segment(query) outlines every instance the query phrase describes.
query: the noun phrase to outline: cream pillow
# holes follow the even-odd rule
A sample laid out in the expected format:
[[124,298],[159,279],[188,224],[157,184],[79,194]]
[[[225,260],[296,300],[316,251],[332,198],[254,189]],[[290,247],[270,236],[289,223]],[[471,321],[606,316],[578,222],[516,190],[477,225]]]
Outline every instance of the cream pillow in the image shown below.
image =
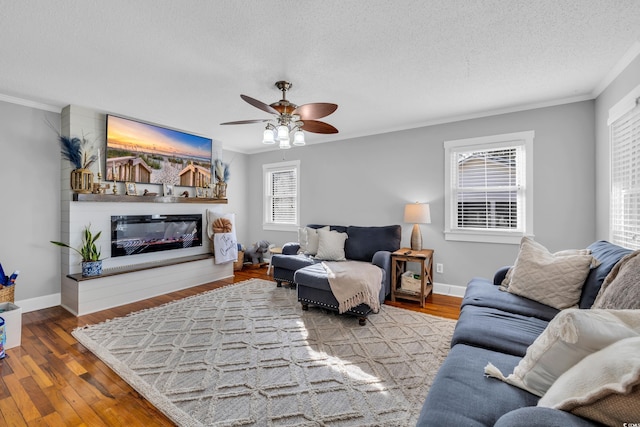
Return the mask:
[[[570,249],[568,250],[564,250],[553,253],[553,257],[576,255],[591,255],[591,249]],[[504,278],[499,287],[499,289],[503,291],[507,291],[510,283],[511,277],[513,271],[513,267],[509,268]]]
[[315,258],[330,261],[346,261],[344,246],[345,248],[345,242],[348,237],[347,233],[342,233],[335,231],[329,231],[322,229],[318,231],[319,240],[318,250]]
[[307,231],[306,227],[300,227],[302,228],[298,228],[298,240],[299,248],[298,253],[306,253],[307,249],[308,241]]
[[640,310],[629,310],[568,309],[559,313],[536,340],[529,346],[524,357],[514,369],[513,373],[506,377],[490,362],[485,368],[485,374],[494,377],[528,391],[538,396],[543,396],[557,378],[588,355],[602,349],[615,342],[625,338],[640,337]]
[[565,251],[559,257],[551,253],[543,246],[528,237],[524,237],[521,242],[519,254],[510,277],[510,281],[507,291],[517,295],[537,301],[560,310],[571,307],[576,306],[579,301],[584,282],[595,259],[590,255],[564,255]]
[[307,244],[305,254],[312,255],[316,255],[318,250],[319,240],[319,236],[318,234],[319,230],[324,230],[329,231],[331,226],[325,226],[325,227],[318,229],[311,228],[306,226]]
[[624,339],[586,357],[559,377],[538,402],[538,406],[554,408],[570,412],[576,415],[608,425],[622,426],[629,421],[640,419],[640,337]]
[[617,263],[606,277],[594,302],[592,308],[619,309],[640,309],[640,255],[640,251],[635,251],[625,256]]

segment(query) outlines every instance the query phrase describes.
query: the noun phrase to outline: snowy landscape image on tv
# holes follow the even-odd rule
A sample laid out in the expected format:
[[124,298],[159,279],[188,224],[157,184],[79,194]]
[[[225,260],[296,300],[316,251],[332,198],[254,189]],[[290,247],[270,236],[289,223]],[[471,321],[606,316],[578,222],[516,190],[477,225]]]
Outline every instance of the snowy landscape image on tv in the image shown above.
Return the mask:
[[211,181],[212,140],[207,138],[137,121],[111,115],[107,115],[106,130],[106,180],[142,183],[169,184],[183,186],[206,187]]

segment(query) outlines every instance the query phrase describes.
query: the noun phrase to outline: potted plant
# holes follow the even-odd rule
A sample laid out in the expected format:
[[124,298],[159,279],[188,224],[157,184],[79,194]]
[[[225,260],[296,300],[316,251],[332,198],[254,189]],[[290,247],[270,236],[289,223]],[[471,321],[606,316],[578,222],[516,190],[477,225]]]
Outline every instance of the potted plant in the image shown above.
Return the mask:
[[82,276],[87,277],[99,275],[102,273],[102,261],[100,258],[101,252],[97,247],[95,243],[102,233],[100,231],[94,235],[91,231],[89,225],[84,228],[82,235],[82,244],[79,250],[65,243],[56,241],[50,241],[54,244],[63,247],[69,248],[80,254],[82,258]]

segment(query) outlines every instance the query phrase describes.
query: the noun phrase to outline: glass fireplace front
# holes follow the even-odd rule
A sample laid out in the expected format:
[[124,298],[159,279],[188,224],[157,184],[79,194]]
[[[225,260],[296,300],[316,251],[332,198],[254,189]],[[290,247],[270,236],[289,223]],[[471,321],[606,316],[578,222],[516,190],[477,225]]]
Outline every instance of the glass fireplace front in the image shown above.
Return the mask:
[[202,214],[192,215],[127,215],[111,216],[111,256],[116,257],[199,246],[202,246]]

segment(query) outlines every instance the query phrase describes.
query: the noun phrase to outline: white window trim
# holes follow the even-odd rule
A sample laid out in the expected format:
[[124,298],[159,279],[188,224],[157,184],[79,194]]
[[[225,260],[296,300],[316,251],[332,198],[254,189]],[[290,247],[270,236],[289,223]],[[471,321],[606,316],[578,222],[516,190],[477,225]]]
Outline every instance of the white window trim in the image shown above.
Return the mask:
[[[298,231],[300,220],[300,163],[299,159],[294,161],[291,161],[267,164],[263,164],[263,230],[282,231]],[[267,179],[267,175],[268,173],[291,168],[295,168],[296,174],[297,189],[296,192],[296,205],[297,207],[295,224],[281,224],[269,222],[269,212],[268,201],[269,183]]]
[[[533,236],[533,141],[535,134],[534,130],[512,133],[456,140],[444,141],[445,157],[445,240],[452,241],[483,242],[488,243],[519,244],[523,236]],[[452,183],[454,179],[453,174],[456,172],[452,166],[451,152],[461,148],[478,149],[491,149],[515,145],[523,145],[525,149],[525,208],[523,212],[523,217],[524,230],[520,231],[498,230],[462,230],[453,228],[452,224],[458,219],[453,217],[455,210],[452,206]]]

